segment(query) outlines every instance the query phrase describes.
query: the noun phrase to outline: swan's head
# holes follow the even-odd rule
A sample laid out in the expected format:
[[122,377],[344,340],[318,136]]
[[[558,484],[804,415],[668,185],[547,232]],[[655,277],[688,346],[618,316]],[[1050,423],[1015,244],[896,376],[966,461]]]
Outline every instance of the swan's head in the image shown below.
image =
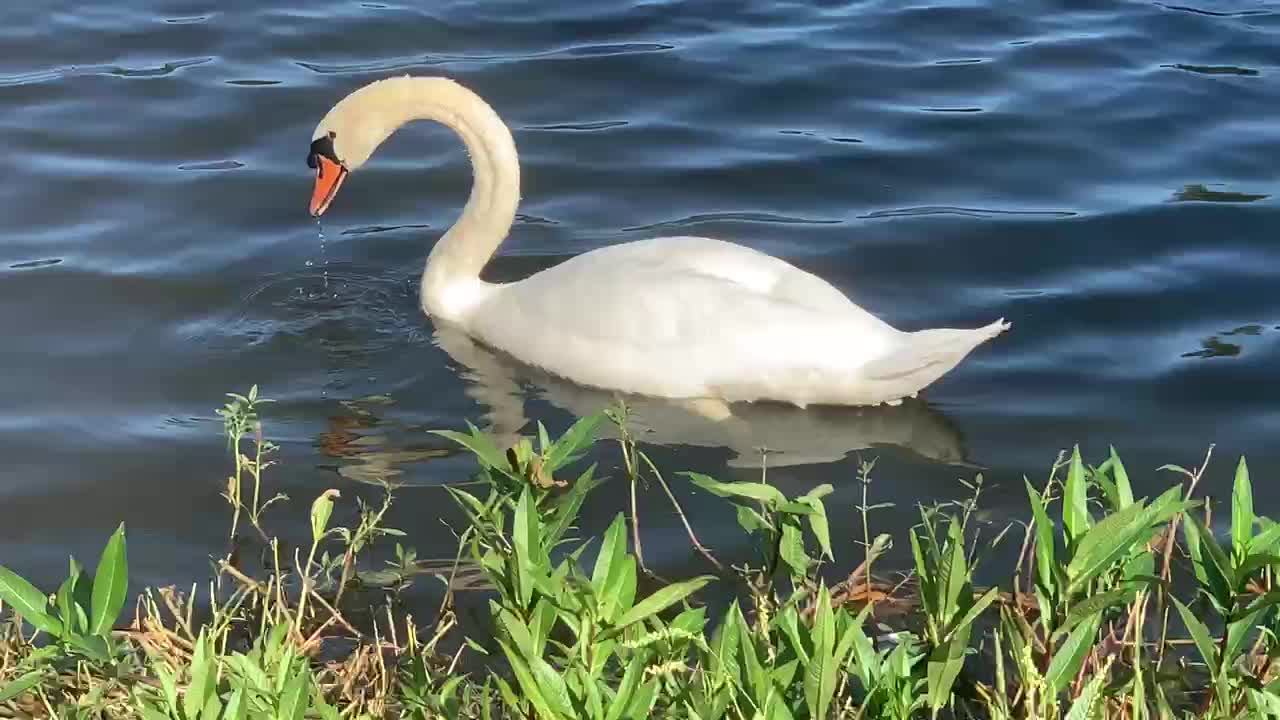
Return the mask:
[[307,160],[308,166],[316,170],[316,175],[312,198],[310,204],[310,214],[317,218],[326,211],[349,172],[349,167],[341,158],[337,149],[337,134],[333,131],[327,131],[322,135],[313,140]]
[[317,172],[310,208],[311,214],[317,217],[325,212],[349,173],[362,167],[378,146],[404,122],[414,88],[411,77],[399,77],[376,81],[358,89],[339,101],[318,124],[313,134],[307,164]]

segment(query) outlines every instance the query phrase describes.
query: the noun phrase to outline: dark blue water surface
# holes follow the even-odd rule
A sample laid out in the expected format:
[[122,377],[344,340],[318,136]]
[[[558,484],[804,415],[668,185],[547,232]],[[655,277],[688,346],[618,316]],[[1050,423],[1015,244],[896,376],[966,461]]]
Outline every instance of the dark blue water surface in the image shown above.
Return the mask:
[[[958,479],[986,467],[988,519],[1021,516],[1023,473],[1041,481],[1058,450],[1078,442],[1094,462],[1115,444],[1143,493],[1162,488],[1161,463],[1195,464],[1217,443],[1205,490],[1223,496],[1237,455],[1249,454],[1260,511],[1280,515],[1280,246],[1277,241],[1280,141],[1280,3],[1243,0],[1092,2],[725,2],[713,1],[175,2],[124,0],[114,3],[3,3],[0,24],[0,128],[5,174],[0,190],[0,562],[49,584],[71,551],[91,563],[109,530],[126,521],[135,580],[167,584],[205,576],[205,556],[223,551],[228,520],[220,495],[230,463],[216,415],[224,393],[258,383],[272,399],[265,432],[282,446],[267,485],[294,498],[269,516],[286,536],[305,531],[305,507],[327,486],[342,489],[341,520],[380,477],[403,484],[393,516],[423,557],[452,556],[451,505],[440,484],[466,479],[474,465],[426,430],[492,422],[503,433],[539,418],[555,431],[609,399],[536,376],[476,348],[438,338],[417,305],[417,280],[428,249],[455,218],[471,182],[465,152],[442,127],[420,124],[401,131],[348,183],[319,231],[306,212],[312,178],[304,162],[313,126],[333,102],[365,82],[396,73],[447,74],[479,91],[512,127],[522,156],[524,201],[519,222],[486,274],[513,279],[594,247],[663,234],[700,234],[740,241],[814,270],[897,327],[976,326],[1004,315],[1014,326],[911,404],[893,412],[745,408],[732,428],[653,403],[636,408],[651,454],[666,473],[693,468],[724,478],[757,478],[759,445],[775,448],[768,477],[791,493],[828,481],[838,487],[828,504],[842,538],[852,529],[858,460],[879,456],[872,498],[898,504],[880,514],[876,529],[899,533],[915,519],[913,504],[964,497]],[[651,490],[641,501],[646,557],[673,574],[702,570],[663,495]],[[672,477],[706,543],[729,557],[743,549],[731,511]],[[612,482],[592,498],[583,531],[597,533],[624,504],[625,484]],[[605,473],[618,477],[615,449],[597,454]]]

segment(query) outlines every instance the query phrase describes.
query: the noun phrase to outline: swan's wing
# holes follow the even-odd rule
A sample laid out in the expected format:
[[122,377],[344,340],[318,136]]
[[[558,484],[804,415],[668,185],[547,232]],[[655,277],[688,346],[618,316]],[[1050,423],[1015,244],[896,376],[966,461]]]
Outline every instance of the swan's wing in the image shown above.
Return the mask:
[[603,267],[622,267],[668,274],[691,273],[721,279],[761,295],[818,309],[863,312],[843,294],[827,282],[780,259],[742,245],[709,238],[690,236],[674,236],[635,241],[602,248],[574,257],[568,263],[573,272],[594,272]]
[[772,257],[708,245],[690,251],[690,244],[649,241],[640,248],[621,246],[581,255],[517,283],[498,287],[468,315],[467,326],[484,342],[550,372],[588,384],[656,395],[693,397],[711,395],[745,399],[802,396],[828,391],[833,377],[849,377],[854,369],[893,350],[903,334],[858,308],[824,282]]

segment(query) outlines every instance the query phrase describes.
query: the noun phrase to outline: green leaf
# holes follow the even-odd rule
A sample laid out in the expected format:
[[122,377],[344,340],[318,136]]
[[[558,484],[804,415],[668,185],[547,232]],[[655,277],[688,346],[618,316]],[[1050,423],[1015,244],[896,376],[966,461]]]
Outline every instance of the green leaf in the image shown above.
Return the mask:
[[1228,666],[1233,665],[1250,631],[1256,627],[1257,621],[1263,609],[1258,609],[1244,615],[1237,620],[1227,625],[1227,640],[1223,650],[1223,663]]
[[800,528],[791,522],[787,522],[783,525],[781,540],[779,544],[779,553],[782,558],[792,570],[792,574],[798,577],[806,575],[812,561],[805,551],[803,538]]
[[0,564],[0,599],[35,627],[55,637],[63,636],[64,625],[57,619],[46,612],[48,605],[48,598],[26,580],[4,566]]
[[1048,517],[1043,500],[1034,487],[1024,478],[1033,514],[1033,521],[1035,528],[1035,552],[1037,563],[1037,578],[1039,587],[1052,598],[1057,594],[1054,571],[1055,565],[1054,527]]
[[1232,538],[1235,557],[1242,558],[1248,555],[1253,535],[1254,514],[1251,483],[1245,458],[1242,456],[1239,461],[1235,475],[1232,499]]
[[282,694],[276,720],[303,720],[308,709],[309,699],[308,687],[310,678],[310,669],[305,664],[291,677]]
[[495,445],[491,436],[478,430],[468,420],[467,424],[470,434],[464,434],[456,431],[442,430],[431,431],[432,433],[449,439],[467,448],[472,452],[483,467],[497,470],[505,475],[514,479],[518,479],[511,470],[505,456]]
[[108,541],[98,563],[92,588],[90,622],[89,632],[94,635],[105,636],[110,632],[124,605],[128,580],[127,557],[125,535],[125,525],[121,523]]
[[227,702],[223,716],[223,720],[245,720],[248,716],[249,704],[245,699],[245,691],[243,687],[239,687],[232,692]]
[[511,640],[524,657],[534,657],[538,655],[532,633],[512,612],[504,608],[499,613],[499,619]]
[[625,533],[627,528],[623,514],[618,512],[607,530],[595,563],[591,579],[591,586],[597,597],[603,597],[606,589],[612,582],[616,582],[617,575],[620,571],[627,544]]
[[595,465],[593,464],[584,471],[572,484],[568,492],[557,501],[555,511],[549,523],[547,523],[545,538],[549,548],[559,543],[572,525],[573,521],[577,518],[588,493],[600,484],[594,477]]
[[1078,444],[1073,450],[1063,496],[1063,522],[1067,535],[1069,547],[1074,547],[1076,541],[1088,530],[1090,522],[1087,504],[1087,484]]
[[739,526],[748,533],[752,533],[763,530],[768,530],[772,527],[755,509],[747,505],[736,505],[736,515]]
[[572,461],[578,450],[591,444],[595,440],[597,428],[605,417],[604,413],[597,413],[578,420],[558,439],[552,449],[548,454],[544,466],[548,472],[553,472]]
[[1183,621],[1191,635],[1193,640],[1212,675],[1216,676],[1218,672],[1218,662],[1212,637],[1207,628],[1188,607],[1175,597],[1171,597]]
[[334,503],[333,498],[340,496],[337,489],[329,489],[324,492],[313,501],[310,513],[310,520],[313,538],[313,543],[318,544],[324,536],[328,528],[328,524],[333,510]]
[[190,668],[191,679],[182,701],[183,711],[187,718],[197,718],[211,695],[216,694],[216,679],[217,663],[210,659],[209,640],[202,630],[196,641]]
[[4,703],[16,697],[40,684],[44,677],[45,669],[41,668],[35,670],[29,671],[3,686],[0,686],[0,703]]
[[945,559],[943,565],[940,569],[944,579],[943,594],[940,613],[943,623],[950,623],[955,617],[959,608],[959,597],[969,586],[969,572],[964,552],[964,542],[963,533],[958,518],[952,517],[949,524],[947,540],[943,551]]
[[1055,693],[1062,692],[1079,671],[1088,652],[1092,646],[1101,620],[1101,613],[1096,613],[1079,623],[1053,655],[1045,677]]
[[88,619],[86,609],[79,606],[79,599],[83,597],[87,588],[81,586],[82,581],[86,586],[89,582],[82,567],[72,556],[69,560],[69,568],[68,575],[60,587],[56,595],[56,605],[60,619],[67,634],[81,634],[87,629]]
[[540,561],[542,556],[540,542],[540,519],[534,506],[531,487],[526,485],[523,490],[515,512],[513,532],[513,541],[517,564],[519,600],[522,608],[528,608],[531,602],[536,576],[544,574]]
[[992,587],[985,592],[954,625],[952,629],[957,629],[971,626],[986,608],[998,598],[999,594],[999,587]]
[[672,584],[659,589],[635,605],[623,614],[615,623],[618,628],[622,628],[645,619],[662,611],[674,604],[681,601],[715,579],[714,576],[704,575],[685,581]]
[[1064,720],[1092,720],[1097,717],[1096,708],[1102,692],[1103,687],[1107,680],[1107,673],[1098,673],[1087,683],[1082,691],[1072,704]]
[[811,507],[814,512],[807,517],[811,531],[817,540],[823,552],[829,560],[834,560],[827,515],[821,498],[832,491],[832,485],[824,484],[797,499],[797,502],[803,503]]
[[940,709],[949,703],[952,695],[951,691],[956,678],[963,667],[971,629],[971,625],[965,625],[956,629],[947,641],[933,649],[928,658],[926,678],[929,704],[935,718]]
[[625,671],[605,716],[605,720],[620,720],[629,707],[636,689],[642,677],[646,659],[646,653],[636,653],[632,658]]
[[1263,522],[1264,526],[1263,530],[1251,540],[1251,551],[1261,553],[1274,553],[1277,544],[1280,544],[1280,523],[1272,522],[1260,518]]
[[1117,509],[1121,509],[1135,502],[1127,472],[1114,447],[1110,447],[1110,458],[1099,468],[1100,472],[1105,468],[1109,470],[1114,480],[1114,486],[1117,494],[1116,503]]
[[813,648],[809,633],[802,634],[800,628],[796,606],[787,606],[777,617],[775,622],[781,629],[791,643],[794,653],[801,659],[805,666],[809,666]]
[[[831,606],[829,593],[824,583],[819,589],[812,630],[813,650],[812,658],[806,663],[804,682],[804,694],[810,718],[826,718],[828,710],[836,689],[836,683],[838,662],[834,655],[835,651],[835,621]],[[784,688],[791,683],[782,683]]]
[[552,708],[547,698],[542,692],[543,688],[535,678],[523,657],[513,650],[505,642],[498,640],[499,644],[507,658],[512,671],[525,697],[544,720],[557,720],[563,716]]
[[689,478],[695,485],[715,495],[722,497],[740,497],[757,500],[776,507],[786,504],[786,498],[779,490],[767,484],[754,482],[741,482],[725,483],[717,481],[703,474],[688,472],[682,474]]
[[1052,641],[1056,643],[1062,636],[1068,633],[1083,621],[1088,620],[1114,606],[1123,602],[1136,591],[1132,588],[1120,587],[1095,596],[1090,596],[1072,606],[1062,624],[1053,634]]
[[1187,514],[1183,525],[1198,577],[1222,607],[1228,607],[1235,593],[1236,580],[1230,561],[1211,532],[1192,514]]

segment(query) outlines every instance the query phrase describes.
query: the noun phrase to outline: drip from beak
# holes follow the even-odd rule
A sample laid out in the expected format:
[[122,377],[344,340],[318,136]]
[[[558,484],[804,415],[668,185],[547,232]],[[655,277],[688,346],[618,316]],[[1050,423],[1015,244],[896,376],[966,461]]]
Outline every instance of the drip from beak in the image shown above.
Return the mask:
[[310,204],[310,212],[313,217],[318,217],[324,213],[336,195],[348,172],[345,166],[323,155],[315,155],[317,173],[312,198]]

